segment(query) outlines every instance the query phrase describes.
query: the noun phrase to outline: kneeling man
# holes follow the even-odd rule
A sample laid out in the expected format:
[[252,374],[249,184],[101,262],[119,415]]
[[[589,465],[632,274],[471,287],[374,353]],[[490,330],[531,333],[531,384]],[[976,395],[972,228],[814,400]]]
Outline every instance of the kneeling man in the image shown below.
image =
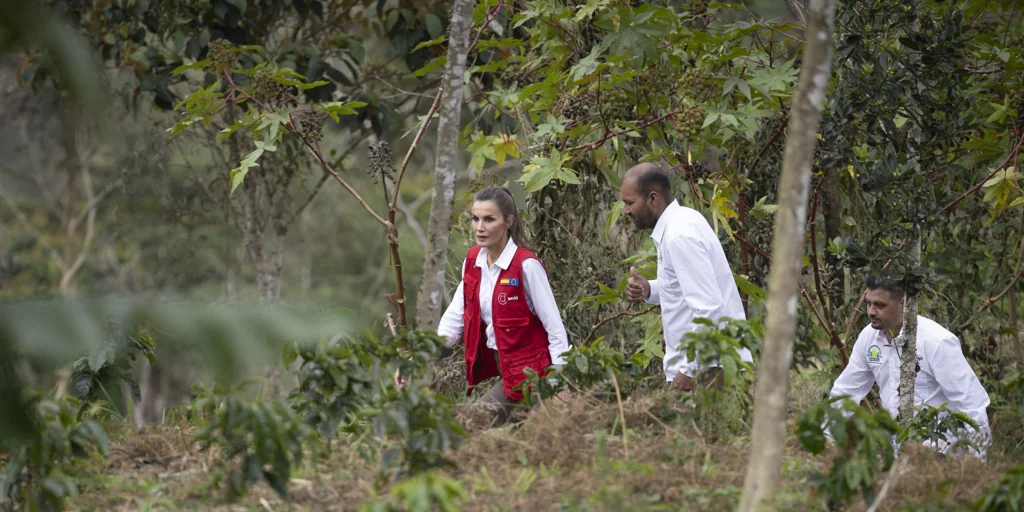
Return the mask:
[[[849,363],[832,387],[830,396],[847,395],[859,404],[877,382],[882,404],[894,418],[898,416],[899,400],[900,365],[903,348],[902,338],[893,334],[902,334],[904,293],[899,284],[872,277],[867,277],[865,299],[870,324],[860,332],[850,356]],[[964,413],[977,422],[979,430],[968,435],[981,451],[975,454],[984,457],[984,450],[990,438],[990,432],[986,409],[990,402],[989,397],[963,354],[958,338],[939,324],[925,317],[918,316],[916,354],[918,370],[915,382],[914,407],[930,406],[938,409],[944,402],[949,410]],[[939,448],[943,453],[949,448],[949,444],[944,443]],[[948,443],[956,442],[952,435],[946,434]]]

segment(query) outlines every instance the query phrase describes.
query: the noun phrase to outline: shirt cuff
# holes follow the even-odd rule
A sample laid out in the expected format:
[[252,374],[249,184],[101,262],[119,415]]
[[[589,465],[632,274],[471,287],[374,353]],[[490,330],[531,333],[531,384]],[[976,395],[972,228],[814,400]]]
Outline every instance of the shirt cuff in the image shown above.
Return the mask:
[[645,301],[650,304],[655,305],[660,305],[660,293],[659,291],[658,280],[649,280],[650,290],[650,295]]
[[566,364],[566,360],[561,354],[557,354],[549,351],[552,366],[561,367]]

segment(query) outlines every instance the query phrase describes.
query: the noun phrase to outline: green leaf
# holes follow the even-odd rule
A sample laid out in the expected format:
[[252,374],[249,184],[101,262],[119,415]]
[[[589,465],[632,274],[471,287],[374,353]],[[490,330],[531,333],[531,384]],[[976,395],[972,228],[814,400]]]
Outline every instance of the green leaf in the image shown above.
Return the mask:
[[[424,41],[416,45],[410,52],[415,52],[421,49],[438,45],[446,41],[448,37],[443,34],[433,39],[428,41]],[[477,45],[479,49],[484,49],[479,47],[482,45]]]
[[176,76],[188,70],[199,70],[206,69],[210,63],[209,59],[202,59],[191,64],[183,65],[176,68],[171,72],[172,76]]
[[582,354],[578,354],[574,359],[574,363],[577,368],[581,373],[585,374],[589,373],[589,361],[587,357]]
[[413,75],[417,77],[421,77],[440,67],[444,66],[447,62],[447,56],[448,55],[444,54],[433,60],[428,63],[422,67],[414,71]]
[[575,172],[571,170],[565,168],[561,168],[558,173],[558,178],[566,183],[571,184],[579,185],[580,183],[579,179]]
[[613,203],[611,209],[606,218],[604,233],[605,237],[608,237],[612,226],[616,224],[620,218],[624,210],[624,202],[620,200]]
[[301,90],[307,90],[326,85],[330,83],[329,81],[319,80],[321,81],[317,81],[310,83],[296,85]]
[[353,115],[357,114],[356,109],[361,108],[367,105],[367,102],[357,101],[351,101],[349,102],[330,102],[318,106],[318,110],[321,110],[325,112],[336,122],[340,121],[339,115]]
[[493,146],[494,159],[501,167],[504,163],[506,156],[510,156],[514,158],[519,158],[520,154],[516,135],[508,136],[503,134],[500,138],[495,138],[496,140]]
[[425,18],[425,24],[430,37],[435,38],[443,37],[443,28],[440,19],[434,14],[428,13]]
[[588,0],[585,5],[579,6],[576,14],[574,18],[574,22],[580,22],[591,17],[600,10],[608,7],[610,0]]
[[240,166],[230,171],[230,175],[232,183],[231,193],[233,193],[238,186],[242,184],[250,168],[258,166],[257,161],[264,151],[264,147],[259,147],[259,141],[257,141],[257,148],[246,156],[242,161]]
[[603,52],[601,45],[595,45],[589,55],[578,62],[570,69],[569,74],[572,79],[576,80],[580,80],[590,75],[599,69],[601,65],[598,58]]
[[219,132],[216,140],[219,142],[225,140],[231,136],[235,132],[240,128],[244,126],[243,121],[239,120],[229,126],[225,128]]
[[709,112],[702,125],[702,128],[706,128],[715,122],[719,118],[720,114],[717,112]]
[[537,192],[545,187],[553,178],[553,171],[537,170],[524,174],[518,181],[524,184],[524,190],[529,193]]

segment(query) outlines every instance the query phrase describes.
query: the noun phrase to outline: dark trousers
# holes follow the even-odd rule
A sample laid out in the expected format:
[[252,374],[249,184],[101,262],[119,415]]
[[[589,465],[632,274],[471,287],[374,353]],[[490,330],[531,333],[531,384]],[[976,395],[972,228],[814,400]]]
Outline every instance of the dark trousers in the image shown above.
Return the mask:
[[[476,401],[474,405],[488,412],[491,418],[490,427],[495,427],[504,425],[508,420],[517,403],[509,399],[504,392],[504,383],[500,378],[485,394]],[[500,369],[500,362],[497,351],[490,350],[498,364]]]

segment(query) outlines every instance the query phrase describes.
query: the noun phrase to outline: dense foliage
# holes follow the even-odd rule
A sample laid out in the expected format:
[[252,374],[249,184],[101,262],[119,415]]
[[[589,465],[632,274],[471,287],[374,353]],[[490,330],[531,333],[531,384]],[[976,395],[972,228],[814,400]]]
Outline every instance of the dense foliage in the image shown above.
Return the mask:
[[[88,480],[92,465],[108,456],[108,436],[127,425],[177,418],[213,468],[205,485],[232,500],[254,499],[263,482],[282,500],[294,500],[304,478],[342,469],[361,486],[364,510],[457,510],[486,496],[558,494],[567,510],[673,506],[720,508],[735,505],[735,481],[712,482],[731,449],[746,449],[789,101],[801,66],[803,8],[800,2],[767,2],[758,7],[692,0],[481,0],[476,3],[464,90],[456,212],[484,185],[509,183],[522,203],[531,246],[543,260],[573,346],[561,370],[526,381],[527,399],[505,438],[472,430],[459,353],[450,359],[432,325],[406,326],[428,238],[424,205],[429,197],[432,105],[446,61],[449,2],[297,0],[46,1],[25,9],[0,6],[0,46],[27,45],[10,69],[21,106],[6,112],[0,148],[18,156],[0,178],[0,283],[5,302],[0,305],[0,504],[30,510],[81,504],[80,489],[109,485]],[[921,312],[953,331],[989,394],[993,436],[987,462],[1007,474],[975,486],[970,496],[905,496],[902,505],[1019,511],[1022,504],[1021,447],[1024,440],[1024,342],[1018,306],[1024,263],[1024,199],[1018,157],[1024,137],[1024,27],[1011,0],[841,1],[836,17],[835,59],[816,154],[805,244],[790,430],[806,451],[786,463],[792,502],[804,506],[812,496],[834,511],[894,495],[907,447],[965,428],[971,420],[940,408],[923,410],[909,426],[900,426],[881,408],[823,397],[862,326],[860,292],[867,273],[893,276],[921,299]],[[682,341],[691,357],[722,362],[724,388],[667,393],[659,361],[664,356],[659,308],[629,304],[623,294],[630,265],[651,279],[656,272],[655,249],[624,217],[618,191],[623,171],[640,162],[656,162],[672,173],[677,200],[705,214],[724,244],[748,317],[703,326]],[[134,411],[153,399],[152,371],[174,372],[206,362],[202,386],[185,381],[174,405],[147,417]],[[73,297],[107,293],[170,292],[199,302],[196,308],[162,301],[26,302],[33,295]],[[448,252],[448,281],[454,290],[471,237],[464,215],[457,215]],[[688,487],[655,480],[629,487],[630,477],[697,475]],[[89,83],[99,83],[117,102],[80,102]],[[268,361],[286,378],[240,383]],[[582,478],[598,487],[592,492],[538,486]],[[920,231],[923,259],[908,261],[906,245]],[[82,47],[103,66],[82,78]],[[220,307],[241,297],[260,298],[260,306]],[[48,387],[68,387],[74,396],[48,397]],[[391,382],[396,369],[413,384],[400,389]],[[753,365],[738,359],[742,347],[755,351]],[[54,150],[35,141],[59,132]],[[445,394],[429,380],[451,377]],[[279,308],[281,298],[308,301]]]

